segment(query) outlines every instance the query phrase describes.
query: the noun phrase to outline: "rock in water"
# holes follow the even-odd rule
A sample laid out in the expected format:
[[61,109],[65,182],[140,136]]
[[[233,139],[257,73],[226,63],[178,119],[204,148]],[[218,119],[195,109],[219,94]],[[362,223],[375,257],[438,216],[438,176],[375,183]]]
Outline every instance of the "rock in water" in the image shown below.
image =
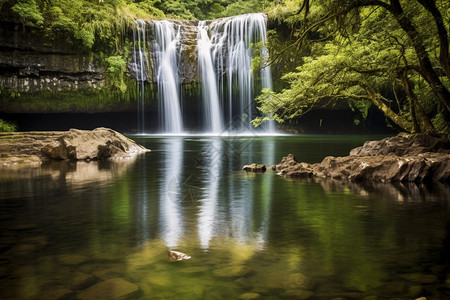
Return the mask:
[[186,260],[191,259],[191,257],[181,252],[175,251],[170,251],[168,252],[168,256],[171,260],[175,261]]
[[242,169],[248,172],[250,171],[255,172],[265,172],[266,170],[266,166],[262,164],[258,164],[254,163],[250,165],[244,165]]
[[329,178],[354,181],[397,182],[439,182],[446,183],[450,182],[450,143],[447,136],[443,135],[409,134],[401,133],[396,136],[378,141],[365,142],[364,146],[353,149],[347,157],[326,157],[321,163],[311,164],[298,162],[292,154],[284,157],[281,162],[273,167],[274,171],[286,177],[309,178],[313,177],[322,178]]
[[44,146],[41,151],[43,155],[49,158],[59,160],[99,160],[111,158],[119,158],[130,157],[139,153],[150,151],[112,129],[104,128],[97,128],[91,131],[87,130],[72,129],[60,136],[53,142]]
[[78,294],[77,299],[83,300],[104,299],[121,299],[128,298],[138,292],[138,288],[136,285],[129,282],[121,278],[114,278],[101,282],[91,286],[87,289],[83,291]]

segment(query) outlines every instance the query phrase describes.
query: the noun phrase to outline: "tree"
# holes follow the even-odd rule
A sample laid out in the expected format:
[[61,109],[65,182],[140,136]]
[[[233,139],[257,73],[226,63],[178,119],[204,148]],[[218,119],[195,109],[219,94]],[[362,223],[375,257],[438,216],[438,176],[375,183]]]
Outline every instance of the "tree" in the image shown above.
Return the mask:
[[[336,104],[339,101],[344,101],[353,107],[359,108],[363,117],[367,112],[368,103],[373,104],[398,126],[407,131],[449,131],[450,104],[448,61],[448,25],[442,17],[441,11],[447,11],[450,6],[447,2],[422,0],[401,2],[397,0],[383,1],[371,0],[349,1],[304,1],[296,7],[286,0],[285,4],[287,15],[283,15],[283,6],[272,8],[273,17],[286,20],[293,31],[294,42],[274,55],[274,61],[280,59],[287,51],[308,47],[311,51],[311,55],[305,57],[296,71],[286,74],[283,79],[289,81],[289,87],[278,93],[266,91],[259,98],[262,112],[271,115],[280,122],[297,117],[312,108]],[[255,119],[255,124],[260,124],[264,119]]]

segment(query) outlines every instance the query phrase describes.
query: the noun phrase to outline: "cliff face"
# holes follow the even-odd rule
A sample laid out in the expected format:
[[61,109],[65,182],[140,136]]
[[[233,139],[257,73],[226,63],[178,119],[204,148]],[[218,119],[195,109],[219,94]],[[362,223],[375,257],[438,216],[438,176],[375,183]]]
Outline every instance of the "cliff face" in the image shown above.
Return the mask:
[[[140,77],[136,74],[135,59],[137,53],[136,38],[136,29],[129,28],[124,37],[125,43],[132,51],[121,51],[129,56],[124,58],[128,61],[127,69],[124,74],[127,89],[125,93],[113,88],[108,80],[108,71],[105,63],[101,64],[99,60],[101,50],[93,48],[91,52],[82,51],[74,45],[75,41],[66,41],[65,37],[51,39],[46,36],[44,31],[37,28],[29,27],[24,28],[17,19],[2,19],[0,25],[0,113],[45,112],[80,112],[134,110],[137,105],[133,102],[136,98],[136,79]],[[181,36],[178,53],[180,83],[185,86],[199,82],[196,48],[197,21],[173,21],[176,26],[181,28],[180,32]],[[145,62],[145,85],[153,85],[156,81],[154,49],[154,25],[152,20],[145,20],[145,45],[143,49]],[[145,95],[149,102],[156,101],[154,95]]]
[[23,93],[45,91],[80,90],[101,88],[106,85],[104,74],[104,70],[92,62],[87,55],[83,55],[78,53],[73,45],[58,40],[46,41],[44,32],[37,29],[28,29],[24,30],[21,26],[12,22],[2,22],[0,28],[0,87],[2,91],[7,90],[16,93]]

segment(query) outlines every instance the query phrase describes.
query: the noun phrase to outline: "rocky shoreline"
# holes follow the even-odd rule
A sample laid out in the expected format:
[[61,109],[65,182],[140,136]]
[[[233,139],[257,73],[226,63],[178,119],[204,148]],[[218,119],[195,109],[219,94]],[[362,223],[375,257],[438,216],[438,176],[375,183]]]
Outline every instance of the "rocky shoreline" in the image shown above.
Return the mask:
[[[401,133],[396,136],[376,141],[368,141],[362,146],[350,151],[349,156],[341,157],[327,157],[320,163],[311,164],[297,161],[294,155],[290,154],[282,159],[280,163],[272,166],[272,170],[283,176],[293,178],[327,178],[357,182],[362,181],[385,182],[413,182],[417,183],[430,182],[450,183],[450,143],[448,135],[434,134],[411,134]],[[242,170],[260,172],[263,166],[254,164],[259,168],[254,168],[250,165],[244,166]]]
[[91,130],[85,130],[71,129],[67,131],[37,132],[26,132],[0,133],[0,166],[6,167],[17,166],[41,165],[43,162],[55,160],[59,161],[64,160],[78,161],[82,160],[86,161],[133,157],[138,154],[151,151],[136,143],[130,139],[111,129],[102,127]]

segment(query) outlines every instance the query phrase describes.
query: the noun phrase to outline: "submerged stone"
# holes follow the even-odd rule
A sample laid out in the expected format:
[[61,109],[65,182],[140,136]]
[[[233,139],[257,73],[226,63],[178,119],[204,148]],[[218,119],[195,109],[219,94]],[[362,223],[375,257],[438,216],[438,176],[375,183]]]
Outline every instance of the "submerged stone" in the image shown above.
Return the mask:
[[259,293],[249,292],[242,294],[239,296],[239,299],[244,300],[258,299],[262,296]]
[[106,299],[119,299],[129,297],[138,292],[138,288],[136,285],[129,282],[121,278],[114,278],[96,284],[92,286],[78,294],[78,299],[83,300]]

